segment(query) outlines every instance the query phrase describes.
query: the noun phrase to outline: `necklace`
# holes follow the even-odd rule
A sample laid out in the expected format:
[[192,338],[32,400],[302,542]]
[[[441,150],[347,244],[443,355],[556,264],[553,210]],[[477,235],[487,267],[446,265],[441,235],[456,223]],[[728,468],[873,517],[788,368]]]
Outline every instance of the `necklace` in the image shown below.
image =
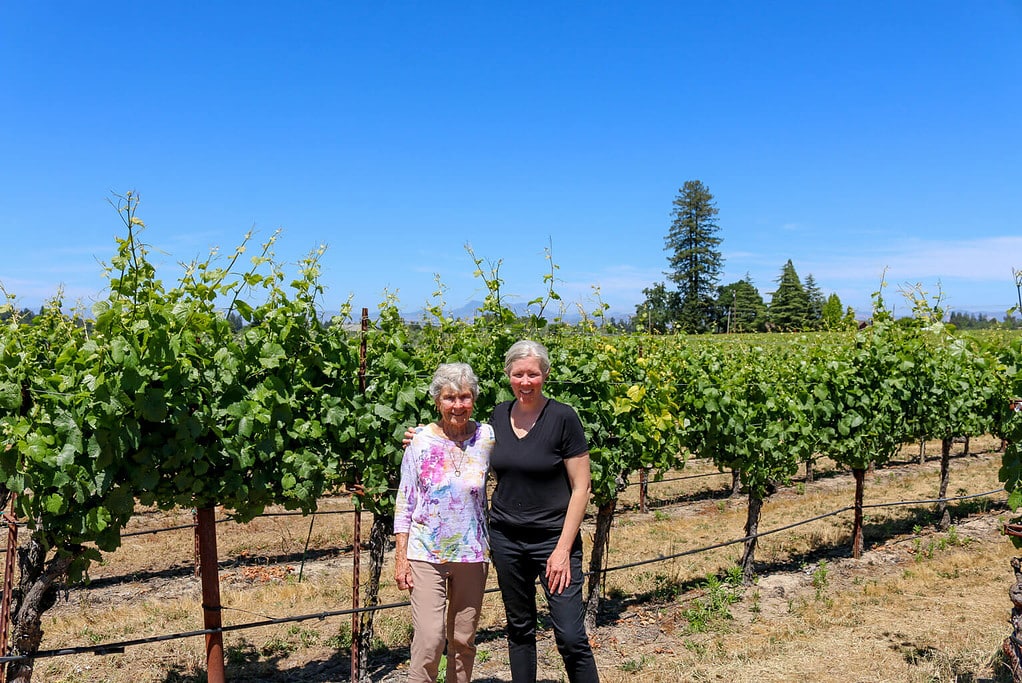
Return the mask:
[[468,452],[466,449],[462,449],[462,455],[460,461],[455,463],[455,476],[460,477],[461,475],[461,468],[464,464],[468,454]]
[[441,430],[446,438],[455,444],[461,452],[461,456],[460,460],[454,462],[454,470],[455,476],[460,477],[462,468],[468,456],[468,452],[465,445],[476,432],[476,426],[474,422],[469,422],[467,426],[468,430],[460,437],[451,436],[441,424]]

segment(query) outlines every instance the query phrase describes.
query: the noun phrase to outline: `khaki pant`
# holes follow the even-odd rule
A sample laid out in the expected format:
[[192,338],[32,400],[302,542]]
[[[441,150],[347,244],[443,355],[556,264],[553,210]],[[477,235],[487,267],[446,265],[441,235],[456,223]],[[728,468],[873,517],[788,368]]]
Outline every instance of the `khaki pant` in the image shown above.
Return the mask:
[[447,683],[466,683],[470,682],[476,651],[475,640],[489,563],[446,563],[440,564],[411,560],[410,565],[413,584],[411,595],[413,634],[408,681],[412,683],[434,683],[437,677],[440,659],[447,642]]

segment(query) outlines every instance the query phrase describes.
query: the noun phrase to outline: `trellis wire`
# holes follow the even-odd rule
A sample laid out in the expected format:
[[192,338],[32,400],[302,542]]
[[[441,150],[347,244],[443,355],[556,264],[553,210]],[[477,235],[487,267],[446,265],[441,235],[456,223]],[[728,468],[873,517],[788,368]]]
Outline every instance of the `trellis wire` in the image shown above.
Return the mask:
[[[15,661],[48,658],[84,654],[102,655],[123,653],[124,648],[154,643],[296,622],[314,620],[324,620],[331,617],[355,615],[371,612],[408,607],[409,601],[353,609],[337,610],[276,618],[222,627],[218,629],[205,629],[89,646],[39,651],[30,656],[0,656],[0,665]],[[683,557],[723,548],[774,534],[854,510],[856,506],[846,506],[836,510],[752,535],[675,553],[604,568],[600,573],[606,573],[674,560]],[[959,501],[992,496],[1004,492],[1002,488],[986,492],[952,497],[865,504],[863,508],[877,508]],[[485,590],[487,594],[498,592],[498,587]],[[584,572],[585,577],[590,577],[596,572]],[[233,608],[223,607],[227,611]]]

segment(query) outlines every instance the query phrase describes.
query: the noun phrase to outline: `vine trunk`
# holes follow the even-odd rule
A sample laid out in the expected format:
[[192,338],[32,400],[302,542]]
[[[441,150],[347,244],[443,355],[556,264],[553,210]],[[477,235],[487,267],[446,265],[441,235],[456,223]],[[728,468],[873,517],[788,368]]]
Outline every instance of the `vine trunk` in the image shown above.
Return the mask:
[[[48,547],[41,540],[39,533],[34,533],[27,545],[18,551],[20,576],[15,594],[11,618],[11,641],[8,655],[32,657],[38,651],[43,635],[41,624],[42,615],[55,601],[59,582],[64,579],[74,558],[74,554],[56,554],[47,562]],[[12,683],[30,683],[34,669],[34,659],[24,659],[11,662],[7,670],[7,680]]]
[[1012,632],[1004,640],[1002,644],[1002,653],[1005,659],[1005,664],[1011,673],[1014,683],[1022,683],[1022,557],[1013,557],[1010,562],[1014,573],[1015,581],[1009,589],[1009,596],[1013,604],[1009,621],[1012,626]]
[[951,437],[942,438],[941,449],[941,473],[940,484],[938,494],[939,501],[937,507],[937,515],[939,519],[938,525],[941,531],[946,531],[950,526],[950,515],[947,504],[946,497],[949,484],[950,472],[950,453],[953,441]]
[[863,531],[863,509],[864,483],[866,472],[866,468],[853,468],[853,474],[855,481],[855,494],[854,511],[853,534],[853,557],[858,560],[861,556],[864,548]]
[[757,543],[758,525],[763,503],[763,497],[753,495],[750,491],[745,529],[746,540],[744,544],[744,552],[741,562],[743,582],[746,586],[752,585],[755,577],[754,570],[754,560]]
[[[371,608],[379,605],[379,594],[380,582],[389,532],[393,525],[393,515],[375,514],[369,537],[369,580],[365,590],[364,608]],[[361,613],[358,654],[359,662],[359,679],[364,683],[370,682],[368,657],[373,645],[374,633],[374,623],[376,611],[371,610]]]
[[599,506],[597,514],[593,545],[589,566],[589,577],[587,589],[585,623],[587,631],[591,633],[596,625],[599,603],[599,596],[601,587],[604,582],[604,566],[606,557],[609,550],[610,534],[614,513],[617,503],[617,497]]

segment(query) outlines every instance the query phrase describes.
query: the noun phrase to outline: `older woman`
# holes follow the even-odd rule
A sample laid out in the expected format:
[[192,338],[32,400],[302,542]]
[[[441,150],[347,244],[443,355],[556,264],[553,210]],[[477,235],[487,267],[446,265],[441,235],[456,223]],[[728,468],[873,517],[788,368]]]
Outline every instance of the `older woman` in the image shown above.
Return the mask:
[[491,552],[506,613],[509,658],[514,683],[533,683],[536,679],[536,578],[540,580],[548,602],[555,640],[571,683],[598,682],[598,672],[584,625],[581,523],[589,497],[591,480],[589,452],[581,420],[570,406],[544,396],[543,387],[551,369],[547,349],[537,342],[525,340],[513,344],[505,354],[505,372],[509,379],[514,399],[496,406],[491,421],[496,441],[490,464],[497,481],[491,502],[490,519]]
[[494,441],[492,428],[471,419],[478,392],[478,381],[470,366],[463,363],[442,364],[435,373],[429,390],[441,418],[418,432],[404,452],[395,513],[396,558],[395,575],[398,587],[411,593],[413,632],[408,680],[417,683],[433,683],[437,678],[440,659],[447,642],[447,683],[467,683],[471,678],[476,650],[475,639],[487,575],[489,547],[486,523],[486,477]]

